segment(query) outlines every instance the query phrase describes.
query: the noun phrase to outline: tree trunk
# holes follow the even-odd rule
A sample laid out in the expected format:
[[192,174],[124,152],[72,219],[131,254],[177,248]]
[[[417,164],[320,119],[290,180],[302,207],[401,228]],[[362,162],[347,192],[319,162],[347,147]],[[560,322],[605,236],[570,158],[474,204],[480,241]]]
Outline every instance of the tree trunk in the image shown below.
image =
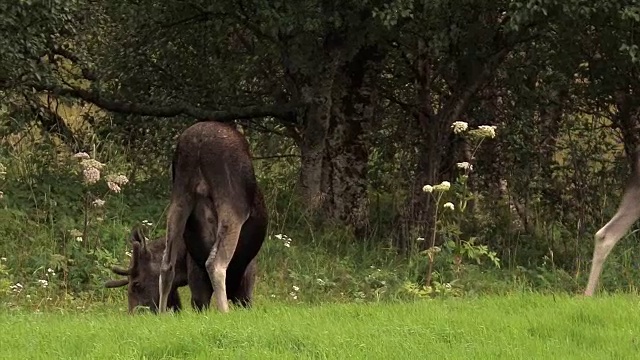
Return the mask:
[[329,128],[332,104],[332,89],[339,61],[336,57],[319,76],[311,95],[316,100],[308,109],[304,117],[304,126],[300,145],[301,155],[301,166],[298,186],[300,195],[307,206],[308,211],[313,212],[321,206],[323,198],[321,188],[326,139]]
[[378,49],[374,47],[367,47],[360,50],[351,60],[341,67],[334,88],[334,96],[331,125],[327,139],[327,150],[325,160],[325,170],[322,194],[326,194],[325,211],[329,217],[351,227],[357,238],[366,236],[369,223],[369,207],[367,174],[370,146],[369,141],[370,128],[373,122],[375,101],[377,93],[374,86],[375,69],[380,60]]

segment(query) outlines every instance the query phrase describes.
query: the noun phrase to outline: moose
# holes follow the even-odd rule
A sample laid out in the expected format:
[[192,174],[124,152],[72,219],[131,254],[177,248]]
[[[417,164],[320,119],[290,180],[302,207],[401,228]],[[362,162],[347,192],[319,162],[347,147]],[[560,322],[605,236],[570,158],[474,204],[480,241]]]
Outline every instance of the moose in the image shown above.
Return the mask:
[[218,311],[225,313],[229,311],[228,295],[236,292],[247,268],[261,249],[266,233],[265,227],[254,225],[256,221],[252,217],[257,209],[255,204],[262,197],[255,174],[248,142],[244,136],[233,126],[214,121],[195,123],[182,132],[178,137],[172,161],[172,183],[166,225],[166,244],[161,262],[159,280],[159,312],[166,312],[176,276],[176,268],[179,258],[186,252],[191,258],[194,264],[208,273]]
[[640,148],[634,153],[631,169],[631,174],[625,187],[621,201],[617,210],[613,217],[601,228],[595,233],[595,243],[591,268],[587,286],[584,292],[584,296],[592,296],[596,290],[605,260],[613,248],[634,223],[640,218]]

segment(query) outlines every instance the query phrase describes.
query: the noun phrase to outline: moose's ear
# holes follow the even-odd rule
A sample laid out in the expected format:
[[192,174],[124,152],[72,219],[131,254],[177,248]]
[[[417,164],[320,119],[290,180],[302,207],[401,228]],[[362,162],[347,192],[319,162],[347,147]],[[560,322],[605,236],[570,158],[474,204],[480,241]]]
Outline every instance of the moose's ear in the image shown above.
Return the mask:
[[130,282],[129,281],[128,279],[119,279],[117,280],[109,280],[105,282],[105,287],[108,288],[112,288],[121,287],[126,285]]

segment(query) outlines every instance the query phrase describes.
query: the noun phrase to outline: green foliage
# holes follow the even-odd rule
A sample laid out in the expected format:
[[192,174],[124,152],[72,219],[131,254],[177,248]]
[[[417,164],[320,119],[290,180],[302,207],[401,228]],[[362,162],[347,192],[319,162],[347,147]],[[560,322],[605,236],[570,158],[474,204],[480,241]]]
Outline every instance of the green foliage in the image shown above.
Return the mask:
[[[0,211],[0,238],[17,240],[0,242],[1,270],[0,281],[4,287],[0,295],[2,301],[7,307],[37,310],[56,308],[95,308],[113,301],[124,306],[123,291],[102,288],[104,281],[112,277],[109,266],[128,262],[129,245],[126,240],[133,225],[144,222],[150,224],[151,237],[162,236],[168,187],[159,192],[157,183],[168,183],[167,172],[143,181],[132,179],[119,193],[100,197],[106,201],[102,207],[87,206],[86,195],[110,192],[104,183],[87,184],[81,172],[79,162],[71,153],[59,153],[57,159],[33,156],[33,150],[22,152],[14,149],[2,161],[7,167],[6,182],[2,184],[5,194]],[[437,231],[447,240],[432,266],[434,274],[431,288],[422,287],[429,261],[425,253],[415,253],[408,258],[387,247],[383,236],[356,242],[347,231],[339,228],[320,228],[313,226],[303,213],[291,188],[295,180],[289,157],[270,163],[257,162],[258,175],[267,195],[270,218],[269,236],[259,258],[259,278],[256,291],[258,298],[297,304],[316,304],[330,302],[372,302],[415,299],[425,295],[460,296],[467,294],[510,292],[525,284],[528,288],[563,291],[565,283],[540,282],[540,273],[552,281],[561,270],[533,270],[525,272],[515,269],[514,278],[504,275],[497,277],[491,271],[494,254],[472,237],[465,239],[459,229],[466,220],[461,211],[458,215],[446,214]],[[106,152],[93,154],[94,159],[110,158],[101,175],[126,168],[124,158]],[[463,209],[469,198],[464,186],[456,183],[456,205],[456,209]],[[611,284],[610,275],[602,279],[606,285]],[[54,153],[43,145],[39,151]],[[38,281],[47,280],[47,287]],[[265,176],[266,171],[274,176]]]

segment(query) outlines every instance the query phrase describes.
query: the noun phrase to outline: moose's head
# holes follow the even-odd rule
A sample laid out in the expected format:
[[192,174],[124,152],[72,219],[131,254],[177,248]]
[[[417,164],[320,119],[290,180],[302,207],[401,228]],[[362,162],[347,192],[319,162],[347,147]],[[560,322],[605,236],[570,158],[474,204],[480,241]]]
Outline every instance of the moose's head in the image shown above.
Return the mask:
[[159,293],[159,284],[160,264],[164,249],[164,239],[158,239],[151,244],[154,246],[147,246],[147,240],[140,228],[136,227],[132,232],[130,236],[130,242],[132,246],[131,258],[128,270],[114,265],[111,270],[118,275],[127,276],[123,279],[116,279],[110,280],[105,283],[105,287],[112,288],[127,286],[128,300],[128,310],[131,314],[138,306],[147,307],[154,313],[158,311]]

